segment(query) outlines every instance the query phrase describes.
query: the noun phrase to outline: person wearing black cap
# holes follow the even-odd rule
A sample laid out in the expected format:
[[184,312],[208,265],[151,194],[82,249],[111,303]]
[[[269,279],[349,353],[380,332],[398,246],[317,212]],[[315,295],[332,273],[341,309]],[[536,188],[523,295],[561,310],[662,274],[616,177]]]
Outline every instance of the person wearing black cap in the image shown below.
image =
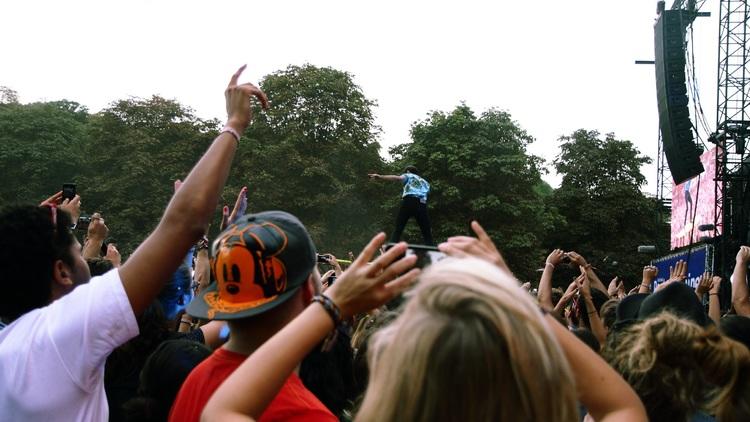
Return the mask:
[[430,185],[425,179],[418,175],[418,171],[416,167],[412,166],[407,166],[402,175],[391,175],[369,174],[370,179],[380,179],[400,182],[404,185],[402,197],[403,199],[397,218],[395,228],[391,236],[390,241],[395,243],[399,241],[402,233],[409,219],[413,217],[417,220],[423,239],[424,245],[434,245],[431,230],[430,221],[427,212],[427,197],[430,190]]
[[703,327],[709,325],[710,321],[707,317],[703,307],[694,292],[693,288],[681,282],[675,281],[669,283],[653,294],[645,298],[642,302],[638,312],[638,319],[643,320],[656,315],[663,311],[667,311],[685,319],[687,319]]

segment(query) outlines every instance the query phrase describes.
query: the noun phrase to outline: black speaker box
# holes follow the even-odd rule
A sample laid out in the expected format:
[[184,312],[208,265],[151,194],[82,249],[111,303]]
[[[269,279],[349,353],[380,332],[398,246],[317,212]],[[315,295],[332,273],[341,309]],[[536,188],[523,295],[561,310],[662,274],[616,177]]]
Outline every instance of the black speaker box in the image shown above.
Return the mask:
[[685,29],[689,20],[682,10],[665,10],[660,16],[655,26],[655,63],[659,122],[663,146],[669,168],[675,183],[679,184],[702,173],[704,169],[700,159],[701,150],[695,144],[689,112],[685,71],[685,52],[684,48]]

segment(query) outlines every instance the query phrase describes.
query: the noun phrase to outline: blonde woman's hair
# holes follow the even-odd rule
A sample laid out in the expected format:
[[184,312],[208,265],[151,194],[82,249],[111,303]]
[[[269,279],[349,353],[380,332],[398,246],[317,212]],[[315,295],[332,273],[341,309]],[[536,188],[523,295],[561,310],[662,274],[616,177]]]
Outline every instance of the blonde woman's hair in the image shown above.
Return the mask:
[[390,325],[374,335],[369,351],[370,379],[363,403],[356,417],[356,421],[577,421],[575,387],[571,371],[561,349],[536,304],[511,276],[489,263],[473,259],[446,259],[432,266],[422,274],[401,315]]
[[628,328],[616,338],[616,342],[605,350],[604,355],[611,365],[630,383],[642,400],[651,420],[667,420],[674,421],[687,420],[700,410],[715,415],[720,422],[750,421],[750,351],[743,345],[724,336],[713,326],[705,328],[667,312],[664,312]]

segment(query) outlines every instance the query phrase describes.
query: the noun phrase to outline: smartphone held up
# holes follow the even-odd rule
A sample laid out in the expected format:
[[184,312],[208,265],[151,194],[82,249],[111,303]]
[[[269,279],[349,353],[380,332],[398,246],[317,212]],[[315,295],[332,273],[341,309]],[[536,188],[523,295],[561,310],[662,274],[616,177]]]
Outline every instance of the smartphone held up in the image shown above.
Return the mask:
[[[415,265],[416,268],[424,268],[445,258],[447,256],[435,246],[420,245],[418,244],[408,244],[405,256],[417,255],[417,262]],[[390,249],[396,243],[387,243],[385,246],[386,250]]]

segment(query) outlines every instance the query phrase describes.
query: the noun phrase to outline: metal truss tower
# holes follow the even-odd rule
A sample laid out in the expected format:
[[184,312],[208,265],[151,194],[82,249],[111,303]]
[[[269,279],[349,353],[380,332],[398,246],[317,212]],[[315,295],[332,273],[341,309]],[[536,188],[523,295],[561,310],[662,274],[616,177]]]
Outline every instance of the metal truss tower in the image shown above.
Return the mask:
[[750,91],[750,73],[748,67],[750,63],[750,54],[748,40],[750,36],[750,10],[746,0],[720,0],[720,17],[719,28],[716,132],[710,136],[710,141],[717,145],[716,164],[716,201],[715,226],[722,234],[718,245],[719,268],[726,268],[724,264],[731,258],[727,254],[732,253],[739,245],[748,241],[749,204],[745,195],[750,187],[750,172],[747,140],[750,127],[750,107],[748,103]]

